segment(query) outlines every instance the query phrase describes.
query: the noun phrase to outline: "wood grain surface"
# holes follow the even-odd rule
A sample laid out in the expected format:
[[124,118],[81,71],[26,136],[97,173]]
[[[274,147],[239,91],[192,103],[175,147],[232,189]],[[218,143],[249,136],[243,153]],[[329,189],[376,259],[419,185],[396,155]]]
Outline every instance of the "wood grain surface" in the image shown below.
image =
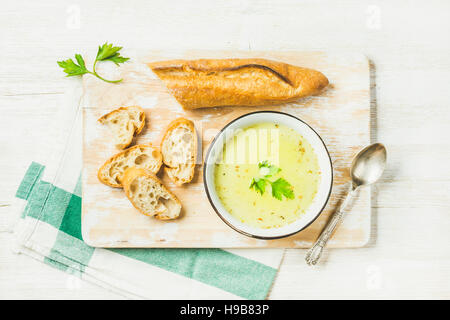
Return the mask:
[[[344,195],[349,181],[348,167],[354,154],[370,142],[370,109],[369,66],[367,58],[360,54],[337,54],[321,52],[254,52],[198,51],[169,51],[144,54],[135,58],[138,62],[127,64],[120,68],[106,68],[101,71],[110,78],[124,78],[123,82],[117,85],[108,84],[92,77],[84,77],[85,98],[82,105],[84,118],[83,157],[83,213],[82,224],[84,240],[92,246],[105,247],[218,247],[222,248],[263,247],[305,248],[311,246]],[[108,130],[100,125],[96,119],[119,106],[139,105],[146,110],[147,125],[144,131],[135,138],[135,143],[152,143],[158,146],[166,127],[174,119],[181,116],[193,120],[201,140],[203,154],[198,159],[203,158],[214,136],[230,121],[244,114],[259,110],[275,110],[295,115],[310,124],[322,136],[331,156],[334,169],[334,184],[331,198],[326,208],[313,224],[298,234],[278,240],[260,240],[247,237],[236,232],[223,223],[213,210],[204,192],[201,162],[197,165],[194,181],[181,187],[175,186],[161,170],[159,174],[164,184],[177,195],[183,206],[182,218],[171,221],[161,221],[144,216],[132,207],[122,190],[108,187],[100,183],[97,178],[97,170],[109,157],[117,152]],[[330,86],[319,95],[279,106],[257,107],[223,107],[184,111],[162,83],[144,63],[154,61],[179,58],[193,59],[201,58],[266,58],[315,69],[324,73],[330,80]],[[329,243],[329,247],[360,247],[367,243],[370,233],[370,188],[362,188],[350,212]]]

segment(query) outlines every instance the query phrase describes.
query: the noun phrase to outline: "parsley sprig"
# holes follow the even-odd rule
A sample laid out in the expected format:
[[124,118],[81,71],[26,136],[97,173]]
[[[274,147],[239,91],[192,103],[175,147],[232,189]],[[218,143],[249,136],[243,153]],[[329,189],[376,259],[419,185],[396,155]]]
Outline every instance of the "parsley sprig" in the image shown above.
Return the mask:
[[271,165],[267,160],[259,163],[258,166],[260,170],[261,177],[253,178],[249,188],[254,190],[262,195],[264,194],[267,185],[270,185],[271,187],[272,196],[277,199],[281,201],[283,199],[283,195],[287,199],[294,199],[293,186],[283,178],[279,178],[274,181],[269,180],[269,178],[279,173],[282,170],[278,167]]
[[122,63],[126,62],[130,58],[122,57],[119,52],[123,47],[116,47],[111,44],[106,43],[101,46],[99,46],[96,58],[93,65],[93,70],[89,71],[86,67],[85,62],[83,58],[80,54],[75,54],[76,63],[71,59],[56,62],[59,63],[58,64],[68,76],[77,76],[85,74],[91,74],[104,81],[110,83],[117,83],[122,81],[124,79],[114,80],[109,80],[102,77],[96,72],[96,65],[98,61],[111,61],[118,66]]

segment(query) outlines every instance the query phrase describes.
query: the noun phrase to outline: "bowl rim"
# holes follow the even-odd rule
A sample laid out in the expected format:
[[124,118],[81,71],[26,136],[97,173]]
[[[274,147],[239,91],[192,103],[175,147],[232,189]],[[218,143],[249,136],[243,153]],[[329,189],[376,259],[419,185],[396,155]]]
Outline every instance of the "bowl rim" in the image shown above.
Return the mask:
[[[308,227],[316,220],[326,207],[330,198],[333,186],[334,178],[333,179],[334,173],[333,166],[330,154],[322,138],[309,124],[297,117],[287,113],[279,111],[264,110],[260,111],[256,111],[244,114],[230,121],[215,135],[208,148],[203,165],[203,182],[205,191],[210,204],[221,220],[233,230],[252,238],[267,240],[274,240],[289,237],[302,231]],[[209,158],[212,150],[219,137],[230,125],[242,118],[255,114],[259,114],[262,113],[274,113],[279,114],[293,118],[296,120],[301,122],[314,132],[321,142],[327,154],[331,171],[331,176],[330,185],[326,199],[323,205],[311,221],[296,231],[284,235],[270,236],[263,236],[252,234],[238,228],[225,218],[219,211],[212,200],[209,190],[209,186],[207,182],[206,173]]]

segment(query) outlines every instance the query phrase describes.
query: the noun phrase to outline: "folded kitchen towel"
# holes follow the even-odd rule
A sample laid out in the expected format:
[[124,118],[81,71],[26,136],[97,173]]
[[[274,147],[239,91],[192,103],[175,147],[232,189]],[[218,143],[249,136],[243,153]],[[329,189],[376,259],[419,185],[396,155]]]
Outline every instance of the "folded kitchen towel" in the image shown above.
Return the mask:
[[16,243],[15,250],[19,253],[24,253],[58,269],[85,279],[130,298],[179,299],[262,299],[266,298],[276,275],[283,253],[282,249],[109,249],[90,247],[83,242],[81,231],[81,195],[82,141],[81,90],[80,86],[75,85],[65,96],[66,103],[62,106],[55,122],[55,130],[45,147],[48,151],[45,159],[33,159],[17,191],[14,209],[20,217],[15,228]]

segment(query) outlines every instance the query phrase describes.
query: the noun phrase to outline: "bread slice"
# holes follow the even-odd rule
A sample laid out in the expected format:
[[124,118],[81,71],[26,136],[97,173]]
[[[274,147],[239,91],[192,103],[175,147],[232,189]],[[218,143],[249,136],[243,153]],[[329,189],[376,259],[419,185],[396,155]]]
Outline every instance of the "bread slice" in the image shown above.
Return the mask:
[[303,97],[316,94],[328,85],[328,79],[319,71],[270,60],[253,58],[254,59],[210,59],[188,60],[174,60],[154,62],[148,64],[154,73],[158,76],[181,105],[186,109],[192,109],[222,106],[258,106],[279,104],[297,100]]
[[143,128],[145,124],[145,112],[141,107],[137,106],[132,106],[128,107],[122,107],[102,116],[102,117],[98,119],[99,122],[108,126],[112,132],[116,146],[116,147],[120,149],[124,149],[130,145],[135,134],[139,134]]
[[181,203],[161,182],[156,176],[147,170],[140,168],[129,168],[124,172],[123,182],[124,190],[126,195],[135,208],[145,215],[149,216],[153,216],[158,219],[163,220],[175,219],[179,217],[181,209]]
[[151,172],[156,174],[159,170],[162,164],[162,156],[158,147],[153,146],[150,144],[142,144],[140,145],[136,145],[120,152],[108,159],[98,171],[98,179],[103,183],[109,186],[114,187],[121,188],[123,175],[126,169],[130,167],[134,167],[147,169]]
[[161,146],[161,150],[165,166],[165,171],[173,182],[177,185],[181,185],[189,182],[193,179],[197,155],[197,137],[194,125],[192,121],[182,118],[178,118],[170,123],[163,138]]

